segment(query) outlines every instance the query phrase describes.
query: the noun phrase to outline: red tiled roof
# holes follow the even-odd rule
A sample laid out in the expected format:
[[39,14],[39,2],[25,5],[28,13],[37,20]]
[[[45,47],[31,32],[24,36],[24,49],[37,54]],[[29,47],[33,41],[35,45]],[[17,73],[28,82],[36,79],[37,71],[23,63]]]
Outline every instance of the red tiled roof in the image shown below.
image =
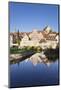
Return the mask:
[[[41,32],[43,34],[44,38],[51,40],[55,39],[56,35],[60,34],[58,33],[50,31],[47,35],[44,31],[40,31],[40,30],[36,32],[40,33]],[[33,32],[19,32],[19,37],[22,38],[23,38],[24,34],[26,33],[28,37],[30,33],[31,34]],[[10,32],[10,35],[13,35],[15,38],[17,36],[17,32]],[[49,36],[52,34],[56,34],[53,36]]]

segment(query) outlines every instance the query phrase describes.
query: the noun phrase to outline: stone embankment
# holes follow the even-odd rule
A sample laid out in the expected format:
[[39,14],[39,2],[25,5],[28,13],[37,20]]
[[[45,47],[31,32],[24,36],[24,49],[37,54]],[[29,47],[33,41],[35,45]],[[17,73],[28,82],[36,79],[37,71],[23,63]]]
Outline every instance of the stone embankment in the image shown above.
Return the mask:
[[17,61],[19,61],[17,60],[21,61],[27,58],[28,57],[29,57],[34,54],[36,53],[34,52],[26,52],[22,54],[10,54],[9,60],[11,61],[9,62],[13,62],[14,60]]

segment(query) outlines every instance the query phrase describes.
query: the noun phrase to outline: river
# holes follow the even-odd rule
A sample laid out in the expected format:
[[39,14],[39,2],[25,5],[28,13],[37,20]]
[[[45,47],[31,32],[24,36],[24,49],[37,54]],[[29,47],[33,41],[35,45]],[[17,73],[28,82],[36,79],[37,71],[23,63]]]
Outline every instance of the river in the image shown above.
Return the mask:
[[10,64],[9,68],[10,70],[9,69],[10,73],[9,71],[10,75],[10,87],[13,88],[20,87],[24,87],[27,86],[25,87],[32,86],[39,86],[54,85],[58,85],[59,83],[59,61],[57,58],[54,62],[52,61],[46,60],[48,61],[44,60],[47,58],[44,58],[44,59],[39,57],[40,53],[36,53],[36,54],[31,56],[31,57],[26,59],[23,61],[18,63]]

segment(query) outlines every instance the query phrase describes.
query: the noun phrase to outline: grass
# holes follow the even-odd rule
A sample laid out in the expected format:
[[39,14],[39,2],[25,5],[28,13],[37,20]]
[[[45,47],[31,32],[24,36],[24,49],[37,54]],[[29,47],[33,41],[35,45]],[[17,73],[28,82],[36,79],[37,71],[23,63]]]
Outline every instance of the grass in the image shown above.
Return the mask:
[[32,51],[37,53],[38,52],[42,51],[41,47],[35,47],[31,46],[33,47],[25,47],[20,49],[16,47],[11,47],[10,49],[10,53],[13,54],[21,54],[27,52],[32,52]]

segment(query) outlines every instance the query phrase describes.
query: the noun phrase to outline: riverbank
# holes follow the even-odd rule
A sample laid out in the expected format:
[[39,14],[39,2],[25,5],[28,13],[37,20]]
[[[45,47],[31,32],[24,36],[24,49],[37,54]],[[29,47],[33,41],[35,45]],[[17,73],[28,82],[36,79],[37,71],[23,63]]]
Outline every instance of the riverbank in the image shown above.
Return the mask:
[[10,63],[15,63],[21,61],[22,61],[27,58],[36,53],[34,52],[25,52],[27,53],[19,54],[10,54],[10,59],[9,57]]
[[[19,50],[17,51],[17,53],[10,53],[10,58],[9,59],[10,59],[10,63],[17,63],[31,57],[33,55],[38,53],[40,53],[40,55],[39,56],[41,56],[41,59],[43,59],[42,56],[45,55],[47,59],[48,58],[49,61],[55,61],[56,59],[59,58],[59,48],[56,48],[56,49],[47,49],[42,51],[40,49],[37,49],[37,50],[35,48],[29,49],[28,47],[27,49],[23,49],[23,51],[21,50],[20,53],[18,53]],[[42,52],[45,54],[42,54]],[[42,55],[41,54],[42,54]]]
[[10,63],[14,63],[14,61],[17,62],[22,61],[27,58],[36,53],[37,52],[41,51],[41,48],[37,47],[25,47],[20,49],[15,47],[11,47],[13,48],[10,48]]

